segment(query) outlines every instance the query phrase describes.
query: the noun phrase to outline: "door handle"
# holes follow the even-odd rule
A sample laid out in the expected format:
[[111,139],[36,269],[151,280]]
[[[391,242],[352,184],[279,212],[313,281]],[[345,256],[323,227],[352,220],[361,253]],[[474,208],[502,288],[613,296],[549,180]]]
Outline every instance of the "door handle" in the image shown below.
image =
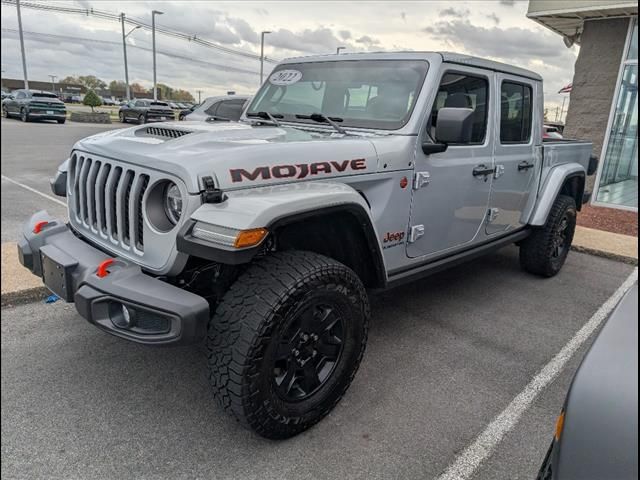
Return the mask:
[[534,168],[535,164],[527,162],[528,161],[524,161],[518,164],[518,171],[528,170],[529,169]]
[[493,168],[488,168],[486,165],[482,164],[477,166],[473,169],[473,176],[486,176],[494,173],[495,169]]

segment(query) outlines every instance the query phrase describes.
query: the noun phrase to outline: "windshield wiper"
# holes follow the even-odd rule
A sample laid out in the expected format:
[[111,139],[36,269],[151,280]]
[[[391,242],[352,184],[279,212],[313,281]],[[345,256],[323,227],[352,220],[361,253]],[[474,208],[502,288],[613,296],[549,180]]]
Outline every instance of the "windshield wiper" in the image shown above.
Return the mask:
[[258,112],[251,112],[246,114],[247,117],[251,117],[258,118],[271,121],[275,126],[279,127],[281,126],[277,118],[283,118],[283,114],[272,114],[266,111],[260,111]]
[[294,115],[300,119],[309,119],[321,123],[327,123],[333,127],[336,131],[342,134],[346,135],[349,133],[336,123],[334,122],[341,122],[344,120],[339,117],[328,117],[323,114],[319,113],[313,113],[309,115]]

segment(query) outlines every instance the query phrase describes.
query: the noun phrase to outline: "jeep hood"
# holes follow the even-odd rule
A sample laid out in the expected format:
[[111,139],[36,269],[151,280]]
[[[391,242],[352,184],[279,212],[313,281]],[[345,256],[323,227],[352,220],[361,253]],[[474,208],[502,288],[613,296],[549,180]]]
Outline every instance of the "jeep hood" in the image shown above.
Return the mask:
[[84,139],[75,144],[74,149],[87,154],[109,158],[147,169],[161,171],[181,179],[191,194],[203,190],[202,177],[211,175],[220,189],[227,190],[291,182],[330,178],[356,174],[372,173],[378,170],[378,159],[371,139],[374,135],[343,135],[326,131],[319,132],[298,129],[291,127],[259,126],[242,123],[213,123],[185,121],[147,124],[131,128],[108,131]]

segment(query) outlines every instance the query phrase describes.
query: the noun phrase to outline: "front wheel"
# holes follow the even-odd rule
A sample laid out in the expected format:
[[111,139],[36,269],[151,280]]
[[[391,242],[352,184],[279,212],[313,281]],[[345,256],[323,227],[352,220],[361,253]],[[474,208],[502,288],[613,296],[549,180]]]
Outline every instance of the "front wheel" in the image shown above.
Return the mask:
[[146,118],[144,114],[140,114],[142,115],[139,115],[138,120],[139,124],[145,124],[146,122]]
[[311,427],[329,413],[347,390],[359,366],[366,344],[369,313],[368,297],[361,281],[352,270],[332,259],[311,252],[291,251],[275,253],[251,265],[230,288],[218,306],[210,324],[207,339],[208,360],[212,385],[218,402],[241,423],[267,438],[282,439],[293,436]]
[[573,239],[576,226],[577,210],[575,201],[571,196],[559,195],[552,207],[545,226],[534,230],[530,236],[523,241],[520,247],[520,262],[523,269],[534,274],[546,277],[551,277],[557,274],[564,264],[569,252]]
[[127,123],[127,121],[124,112],[119,112],[119,119],[121,123]]
[[29,122],[30,120],[30,118],[28,112],[27,113],[26,109],[22,108],[20,111],[20,118],[22,122]]
[[4,106],[2,106],[2,116],[5,118],[9,118],[9,114],[7,108]]

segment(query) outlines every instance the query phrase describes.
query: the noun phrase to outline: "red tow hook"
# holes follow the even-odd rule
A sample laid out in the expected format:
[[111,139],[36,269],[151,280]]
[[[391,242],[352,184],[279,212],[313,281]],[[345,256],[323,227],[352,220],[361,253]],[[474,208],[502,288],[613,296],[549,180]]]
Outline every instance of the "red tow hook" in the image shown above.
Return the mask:
[[111,258],[105,260],[98,265],[96,275],[101,278],[106,277],[110,272],[106,269],[114,263],[115,259]]
[[41,233],[42,229],[50,222],[47,221],[39,221],[34,225],[33,232],[34,234],[38,234]]

